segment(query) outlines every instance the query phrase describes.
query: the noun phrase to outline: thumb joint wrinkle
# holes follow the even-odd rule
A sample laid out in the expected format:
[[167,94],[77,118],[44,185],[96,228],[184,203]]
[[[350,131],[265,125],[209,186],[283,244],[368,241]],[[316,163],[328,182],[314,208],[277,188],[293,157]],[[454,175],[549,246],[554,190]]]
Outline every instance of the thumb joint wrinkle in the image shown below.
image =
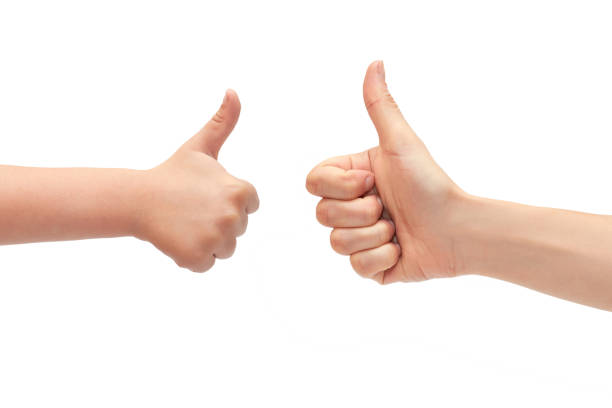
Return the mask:
[[218,112],[212,117],[211,121],[219,124],[223,124],[224,120],[224,119],[223,115],[219,112]]
[[376,98],[366,101],[366,107],[368,110],[375,105],[378,104],[385,102],[385,101],[389,103],[394,107],[399,109],[398,106],[389,92],[387,91],[382,95]]
[[367,101],[366,102],[366,107],[368,110],[373,106],[382,101],[384,97],[384,95]]

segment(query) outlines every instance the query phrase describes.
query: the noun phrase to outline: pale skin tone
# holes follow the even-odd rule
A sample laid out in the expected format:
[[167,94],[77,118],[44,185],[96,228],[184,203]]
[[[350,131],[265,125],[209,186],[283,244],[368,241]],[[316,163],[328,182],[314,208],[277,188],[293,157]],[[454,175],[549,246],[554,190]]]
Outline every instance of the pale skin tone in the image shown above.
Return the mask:
[[384,284],[472,274],[478,274],[508,281],[575,302],[612,311],[612,217],[530,206],[475,197],[462,191],[435,162],[422,142],[407,123],[387,89],[383,63],[377,60],[368,67],[363,88],[365,105],[379,137],[379,145],[364,152],[329,159],[316,166],[307,177],[306,187],[312,194],[322,197],[317,207],[317,219],[324,225],[333,228],[330,239],[332,248],[341,254],[349,255],[352,266],[358,274]]
[[[435,162],[422,142],[408,125],[387,89],[382,62],[374,62],[368,69],[364,83],[364,101],[379,136],[379,145],[361,153],[329,159],[314,168],[307,178],[308,191],[323,198],[317,206],[317,218],[323,224],[332,228],[331,245],[338,252],[349,256],[353,267],[360,275],[384,284],[472,274],[479,274],[509,281],[562,298],[608,310],[612,308],[612,217],[536,207],[475,197],[463,192]],[[238,120],[240,105],[236,92],[228,91],[220,109],[208,123],[165,162],[150,170],[72,168],[54,169],[0,166],[0,244],[127,236],[133,236],[150,242],[181,266],[199,272],[210,269],[217,258],[229,258],[235,250],[237,237],[246,231],[248,215],[258,209],[259,201],[255,189],[248,183],[231,176],[217,161],[218,152]]]
[[0,244],[6,244],[108,237],[133,236],[150,242],[181,266],[200,273],[210,269],[217,258],[229,258],[236,248],[236,238],[246,231],[248,214],[257,210],[259,203],[257,194],[253,186],[230,175],[217,160],[219,150],[235,126],[240,112],[240,103],[235,91],[228,90],[219,110],[204,127],[165,162],[150,170],[71,168],[31,168],[0,165]]

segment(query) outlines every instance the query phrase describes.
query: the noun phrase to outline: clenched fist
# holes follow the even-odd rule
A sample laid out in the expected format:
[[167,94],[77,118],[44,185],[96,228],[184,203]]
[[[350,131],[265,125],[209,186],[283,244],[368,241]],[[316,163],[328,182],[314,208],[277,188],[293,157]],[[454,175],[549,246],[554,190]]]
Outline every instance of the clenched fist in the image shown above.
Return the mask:
[[317,207],[317,219],[324,225],[333,228],[330,239],[334,250],[350,257],[353,268],[362,276],[384,283],[422,280],[437,277],[453,276],[459,272],[454,250],[454,238],[447,225],[450,209],[464,194],[433,160],[426,148],[405,120],[387,89],[382,60],[370,64],[366,74],[363,89],[365,105],[379,136],[379,145],[361,153],[329,159],[316,166],[308,175],[306,185],[309,192],[322,198]]
[[152,243],[181,266],[200,273],[212,267],[216,258],[229,258],[236,248],[236,238],[245,232],[247,225],[247,215],[257,210],[259,203],[257,193],[252,185],[229,174],[217,160],[218,152],[237,122],[240,111],[240,103],[237,94],[231,90],[226,93],[222,106],[209,122],[171,157],[159,166],[145,172],[142,178],[145,193],[137,236]]

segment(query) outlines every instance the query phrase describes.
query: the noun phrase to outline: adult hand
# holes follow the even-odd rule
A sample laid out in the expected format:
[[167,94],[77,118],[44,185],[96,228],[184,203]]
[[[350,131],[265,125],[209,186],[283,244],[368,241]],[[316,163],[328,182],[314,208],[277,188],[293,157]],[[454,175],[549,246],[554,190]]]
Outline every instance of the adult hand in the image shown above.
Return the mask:
[[[366,107],[379,136],[379,145],[361,153],[328,159],[317,166],[308,175],[306,185],[309,192],[322,198],[317,207],[317,219],[324,225],[333,228],[330,239],[333,249],[342,254],[349,255],[353,268],[361,275],[383,283],[402,281],[415,281],[438,277],[454,276],[459,272],[454,250],[454,239],[448,223],[449,209],[463,193],[434,161],[425,146],[405,120],[389,92],[385,82],[385,73],[382,61],[376,61],[369,66],[364,80],[363,93]],[[381,217],[384,208],[389,217]]]

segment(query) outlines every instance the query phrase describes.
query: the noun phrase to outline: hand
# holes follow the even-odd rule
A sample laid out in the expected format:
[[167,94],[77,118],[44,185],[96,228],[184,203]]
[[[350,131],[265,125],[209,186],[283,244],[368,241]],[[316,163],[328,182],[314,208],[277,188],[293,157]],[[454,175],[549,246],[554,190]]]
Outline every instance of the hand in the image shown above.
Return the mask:
[[216,258],[229,258],[236,248],[236,238],[245,232],[247,225],[247,215],[257,210],[259,203],[256,191],[252,185],[229,174],[217,161],[218,152],[237,122],[240,111],[240,103],[237,94],[231,90],[226,93],[222,106],[209,122],[171,157],[159,166],[147,171],[144,178],[145,190],[138,237],[151,242],[159,249],[173,259],[179,266],[188,268],[195,272],[204,272],[212,267]]
[[448,221],[454,203],[464,194],[433,160],[426,148],[405,120],[387,89],[382,60],[370,64],[366,74],[363,89],[365,105],[379,135],[379,145],[361,153],[329,159],[318,165],[308,175],[306,185],[309,192],[322,198],[317,207],[317,219],[325,226],[333,227],[330,238],[332,247],[341,254],[349,255],[353,268],[361,275],[385,284],[400,281],[415,281],[438,277],[453,276],[460,272],[454,250],[454,236]]

